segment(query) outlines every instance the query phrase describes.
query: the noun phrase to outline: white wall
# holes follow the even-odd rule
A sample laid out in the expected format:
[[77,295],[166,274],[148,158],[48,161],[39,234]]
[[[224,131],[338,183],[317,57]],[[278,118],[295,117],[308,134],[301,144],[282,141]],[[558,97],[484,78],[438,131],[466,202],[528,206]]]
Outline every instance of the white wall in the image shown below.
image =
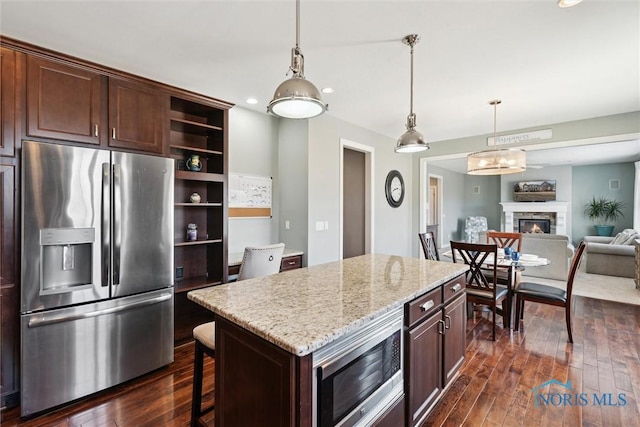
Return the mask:
[[229,253],[243,252],[245,246],[270,244],[278,241],[279,196],[277,171],[278,159],[277,155],[278,137],[278,119],[272,116],[255,112],[239,107],[233,107],[229,112],[229,173],[235,173],[259,176],[273,177],[273,195],[272,218],[229,218],[228,241],[228,249]]
[[[375,151],[375,162],[373,166],[375,175],[373,186],[374,190],[373,208],[375,211],[373,252],[407,256],[412,256],[412,242],[416,241],[411,232],[411,218],[414,207],[411,196],[413,189],[411,156],[394,152],[395,140],[326,115],[309,120],[309,234],[308,264],[311,265],[338,260],[341,242],[339,230],[340,210],[340,138],[373,147]],[[405,185],[405,198],[403,204],[397,208],[390,207],[385,199],[384,186],[387,173],[393,169],[399,170],[404,177]],[[329,230],[315,231],[315,221],[329,221]]]

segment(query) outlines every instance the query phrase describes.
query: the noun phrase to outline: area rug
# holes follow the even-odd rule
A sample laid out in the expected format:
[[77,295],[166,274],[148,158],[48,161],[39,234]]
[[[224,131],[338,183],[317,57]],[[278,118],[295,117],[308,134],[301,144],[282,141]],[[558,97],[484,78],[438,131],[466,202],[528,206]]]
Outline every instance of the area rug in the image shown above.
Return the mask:
[[[584,270],[584,262],[575,276],[574,283],[574,295],[629,304],[640,305],[640,289],[636,289],[634,279],[586,273]],[[566,288],[566,282],[534,277],[529,277],[523,275],[522,281],[530,281],[547,284],[561,288]]]

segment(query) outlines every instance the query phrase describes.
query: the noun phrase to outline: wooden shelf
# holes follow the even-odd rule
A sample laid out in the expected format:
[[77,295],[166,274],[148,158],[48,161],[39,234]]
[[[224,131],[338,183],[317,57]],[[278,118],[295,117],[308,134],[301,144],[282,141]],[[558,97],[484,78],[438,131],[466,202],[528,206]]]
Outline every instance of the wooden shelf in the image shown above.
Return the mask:
[[222,207],[223,205],[222,203],[216,202],[207,202],[205,203],[175,203],[175,206],[186,207],[190,207],[194,208],[201,207]]
[[173,144],[169,147],[176,149],[206,154],[217,155],[224,155],[221,151],[198,148],[188,146],[178,145]]
[[175,173],[175,179],[198,181],[217,182],[224,182],[224,175],[215,173],[197,172],[178,170]]
[[189,291],[203,288],[223,284],[219,281],[213,281],[208,278],[203,276],[204,277],[199,277],[193,278],[176,280],[174,288],[175,293],[187,292]]
[[174,244],[175,247],[184,246],[205,245],[211,244],[222,243],[222,239],[201,239],[203,240],[189,241],[175,241]]
[[171,130],[177,132],[195,135],[206,136],[210,135],[213,133],[222,131],[223,130],[219,127],[207,124],[183,119],[171,118]]

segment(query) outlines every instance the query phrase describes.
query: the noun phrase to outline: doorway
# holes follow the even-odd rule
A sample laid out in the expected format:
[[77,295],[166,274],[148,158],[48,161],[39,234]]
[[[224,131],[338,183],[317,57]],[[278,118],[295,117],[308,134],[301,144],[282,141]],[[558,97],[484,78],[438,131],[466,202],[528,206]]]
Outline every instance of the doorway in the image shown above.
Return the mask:
[[443,177],[438,175],[429,174],[428,178],[429,182],[428,187],[429,188],[428,195],[428,217],[426,231],[431,231],[435,233],[436,241],[436,247],[441,248],[443,239],[442,230],[443,230],[442,217],[443,208],[442,207]]
[[348,258],[373,252],[373,196],[372,189],[374,148],[347,140],[341,139],[341,180],[340,187],[341,191],[340,198],[341,225],[340,230],[340,259]]

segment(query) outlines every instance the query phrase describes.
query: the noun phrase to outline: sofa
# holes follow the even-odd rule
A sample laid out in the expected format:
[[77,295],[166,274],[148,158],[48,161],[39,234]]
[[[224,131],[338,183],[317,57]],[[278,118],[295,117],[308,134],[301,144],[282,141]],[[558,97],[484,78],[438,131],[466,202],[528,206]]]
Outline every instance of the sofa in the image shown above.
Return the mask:
[[[585,252],[586,256],[586,272],[596,274],[633,278],[635,277],[635,248],[634,243],[636,238],[640,238],[640,236],[634,238],[633,230],[625,230],[614,237],[596,236],[585,236],[583,239],[586,244]],[[620,237],[623,234],[629,235],[626,239]]]
[[528,276],[544,278],[565,281],[567,280],[570,266],[575,250],[567,235],[530,233],[524,233],[522,236],[522,253],[527,254],[534,254],[550,260],[550,264],[545,266],[533,267],[526,267],[522,274]]
[[[565,281],[567,279],[569,268],[575,249],[566,235],[531,233],[522,233],[521,253],[526,254],[533,254],[550,260],[550,265],[535,267],[527,266],[522,275]],[[486,232],[481,232],[478,240],[482,243],[487,243]]]

